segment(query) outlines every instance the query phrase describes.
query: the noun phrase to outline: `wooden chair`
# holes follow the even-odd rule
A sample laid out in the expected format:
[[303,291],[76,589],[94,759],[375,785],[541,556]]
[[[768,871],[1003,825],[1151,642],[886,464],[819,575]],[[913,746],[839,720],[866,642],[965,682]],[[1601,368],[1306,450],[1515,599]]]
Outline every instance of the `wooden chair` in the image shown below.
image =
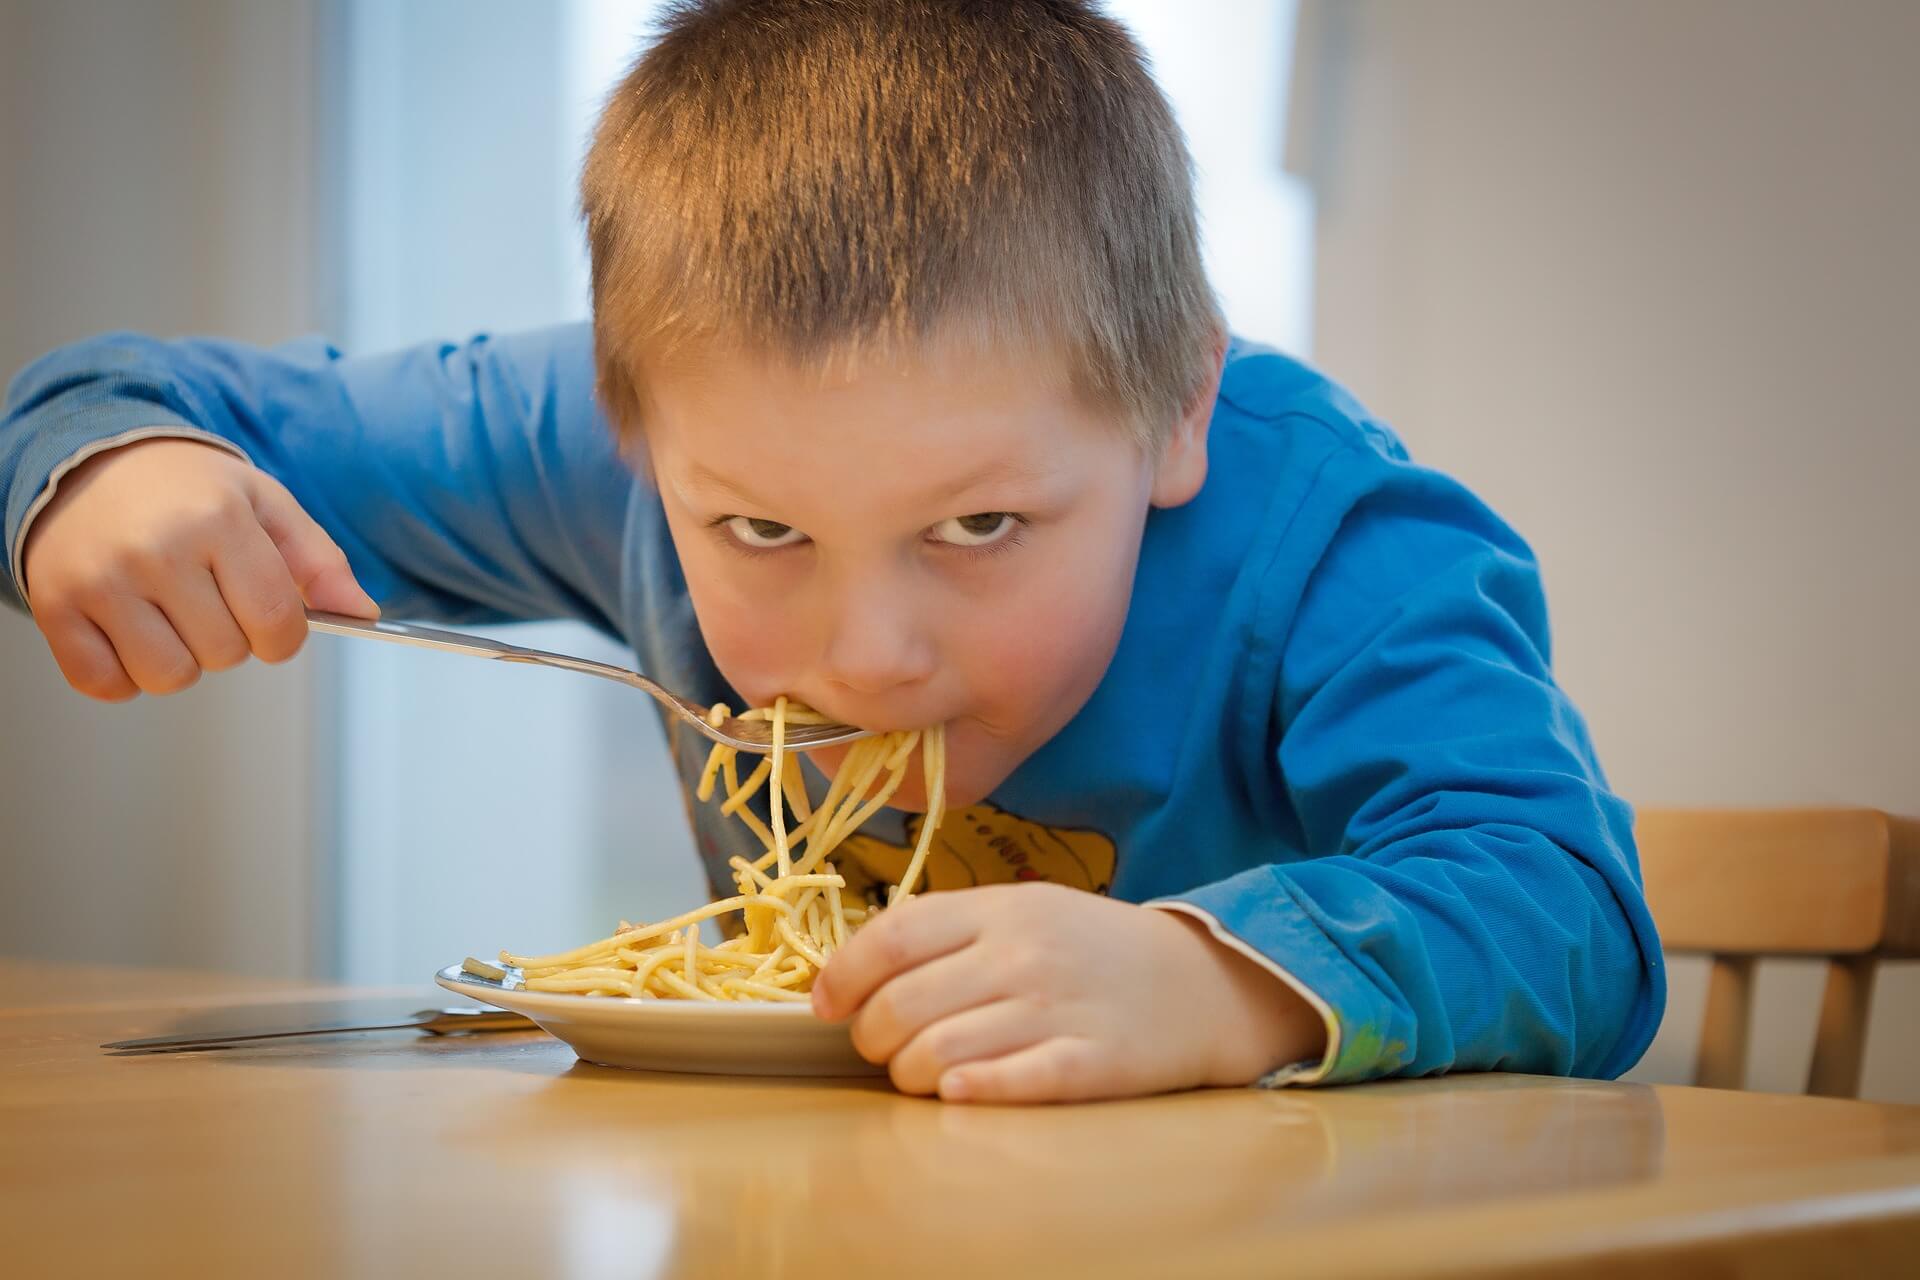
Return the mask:
[[1712,964],[1696,1074],[1697,1085],[1741,1089],[1746,1073],[1755,959],[1762,956],[1825,956],[1829,965],[1806,1092],[1817,1095],[1851,1097],[1858,1092],[1875,971],[1881,959],[1920,957],[1920,822],[1866,809],[1722,810],[1647,810],[1639,814],[1637,831],[1649,905],[1668,952],[1708,954]]

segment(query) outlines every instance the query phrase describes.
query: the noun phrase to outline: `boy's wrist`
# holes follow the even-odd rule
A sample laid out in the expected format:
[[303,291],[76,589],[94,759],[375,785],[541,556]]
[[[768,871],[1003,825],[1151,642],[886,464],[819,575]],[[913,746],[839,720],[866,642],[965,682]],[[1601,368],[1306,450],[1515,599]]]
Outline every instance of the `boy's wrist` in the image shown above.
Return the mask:
[[1156,912],[1183,926],[1207,975],[1206,984],[1217,1012],[1210,1021],[1203,1085],[1238,1086],[1249,1085],[1280,1066],[1323,1058],[1327,1047],[1327,1032],[1320,1014],[1281,977],[1217,938],[1206,922],[1182,911]]

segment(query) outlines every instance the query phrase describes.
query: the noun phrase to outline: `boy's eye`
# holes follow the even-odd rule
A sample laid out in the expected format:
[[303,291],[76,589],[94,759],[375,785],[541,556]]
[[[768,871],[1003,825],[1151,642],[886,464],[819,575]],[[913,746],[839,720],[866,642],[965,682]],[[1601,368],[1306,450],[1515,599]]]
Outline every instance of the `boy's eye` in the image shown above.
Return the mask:
[[744,516],[733,516],[725,519],[723,523],[731,535],[743,545],[757,549],[771,549],[795,544],[806,540],[806,535],[791,526],[774,521]]
[[929,530],[932,540],[962,547],[983,547],[1002,541],[1015,531],[1021,522],[1019,516],[1010,512],[986,512],[945,519]]

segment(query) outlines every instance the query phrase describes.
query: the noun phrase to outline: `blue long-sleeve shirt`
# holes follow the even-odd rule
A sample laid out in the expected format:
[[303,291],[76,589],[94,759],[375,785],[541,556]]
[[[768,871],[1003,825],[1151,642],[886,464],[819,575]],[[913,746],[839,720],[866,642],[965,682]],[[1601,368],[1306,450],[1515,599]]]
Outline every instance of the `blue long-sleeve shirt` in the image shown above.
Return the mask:
[[[1536,564],[1524,541],[1458,483],[1410,462],[1398,439],[1332,382],[1287,357],[1240,342],[1231,347],[1209,434],[1209,479],[1193,503],[1149,515],[1127,625],[1110,667],[1086,706],[982,803],[949,815],[927,869],[933,888],[1022,879],[1052,879],[1195,915],[1306,998],[1327,1022],[1326,1059],[1278,1066],[1274,1080],[1331,1082],[1472,1068],[1614,1076],[1636,1062],[1659,1024],[1666,989],[1659,944],[1642,896],[1628,807],[1608,789],[1580,716],[1550,675],[1547,618]],[[193,435],[236,449],[279,479],[343,547],[362,583],[390,616],[464,623],[564,616],[582,619],[634,646],[641,669],[688,696],[740,704],[706,654],[657,496],[624,466],[594,402],[590,331],[582,325],[350,360],[316,341],[271,349],[111,334],[53,354],[14,381],[0,425],[0,507],[10,593],[18,602],[24,534],[67,469],[90,454],[151,433]],[[857,885],[897,876],[919,819],[886,812],[848,843],[841,868]],[[715,886],[728,885],[727,856],[758,849],[736,821],[693,804],[697,842]],[[684,785],[697,779],[705,744],[689,733],[671,742]]]

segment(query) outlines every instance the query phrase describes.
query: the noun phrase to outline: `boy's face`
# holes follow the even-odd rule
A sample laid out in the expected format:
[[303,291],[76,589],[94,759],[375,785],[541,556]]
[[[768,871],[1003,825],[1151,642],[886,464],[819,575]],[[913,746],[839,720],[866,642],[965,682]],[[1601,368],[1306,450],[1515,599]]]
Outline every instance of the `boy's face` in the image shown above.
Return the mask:
[[[954,808],[981,800],[1081,708],[1105,672],[1124,623],[1147,509],[1189,501],[1204,478],[1208,394],[1176,429],[1158,465],[1047,363],[1009,364],[942,345],[897,362],[869,362],[850,375],[829,375],[718,347],[646,372],[650,401],[644,441],[705,641],[724,677],[754,706],[786,693],[840,720],[878,731],[947,724],[947,797]],[[918,811],[926,804],[918,760],[894,803]],[[842,752],[822,751],[815,760],[831,770]]]

